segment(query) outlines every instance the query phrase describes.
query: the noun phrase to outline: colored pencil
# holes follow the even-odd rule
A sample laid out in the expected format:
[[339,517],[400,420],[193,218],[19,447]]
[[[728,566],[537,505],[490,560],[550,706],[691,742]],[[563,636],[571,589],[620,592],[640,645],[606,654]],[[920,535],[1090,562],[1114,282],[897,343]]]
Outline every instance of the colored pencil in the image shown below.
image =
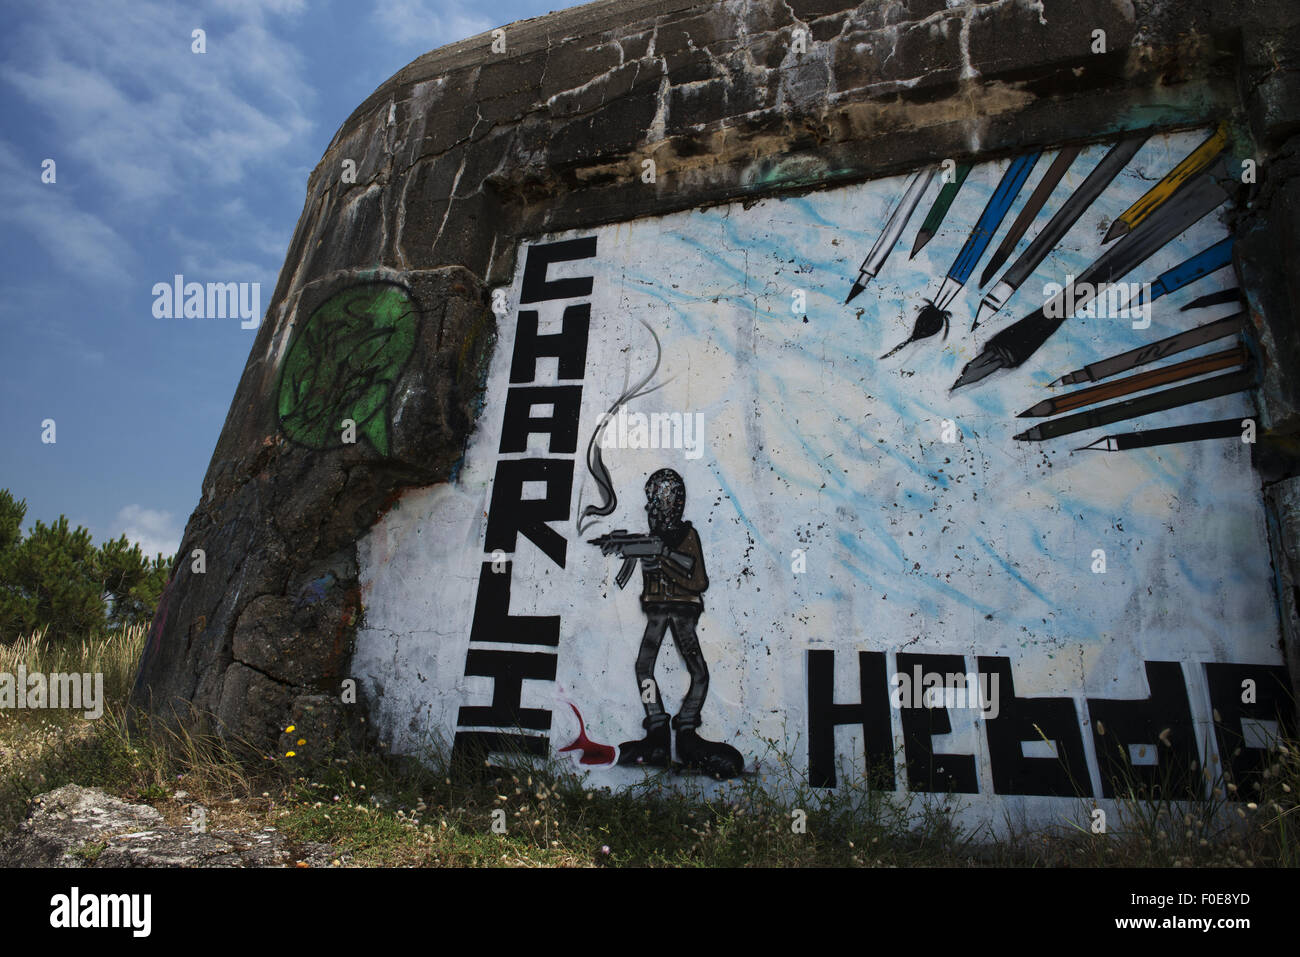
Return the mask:
[[970,163],[957,164],[953,181],[945,184],[933,204],[916,237],[909,259],[914,258],[919,252],[936,234],[950,207],[957,194],[973,167]]
[[1066,374],[1051,383],[1050,387],[1097,381],[1119,373],[1207,343],[1236,334],[1245,328],[1246,314],[1241,312],[1145,345],[1115,356],[1090,364]]
[[979,287],[983,288],[1007,260],[1062,178],[1082,149],[1081,145],[1063,148],[1059,151],[1053,162],[1037,185],[988,264],[980,278]]
[[1180,187],[1211,164],[1228,146],[1228,134],[1226,124],[1221,124],[1217,130],[1145,194],[1114,221],[1103,239],[1103,244],[1130,232],[1177,192]]
[[1050,420],[1014,436],[1017,441],[1041,441],[1125,420],[1251,389],[1256,386],[1256,373],[1250,368],[1232,373],[1178,386],[1158,392]]
[[1233,237],[1228,237],[1187,259],[1161,274],[1151,285],[1152,294],[1148,301],[1153,301],[1226,266],[1231,264]]
[[1242,344],[1236,347],[1102,384],[1043,400],[1029,409],[1019,413],[1018,417],[1043,417],[1070,411],[1100,402],[1209,373],[1244,365],[1249,358]]

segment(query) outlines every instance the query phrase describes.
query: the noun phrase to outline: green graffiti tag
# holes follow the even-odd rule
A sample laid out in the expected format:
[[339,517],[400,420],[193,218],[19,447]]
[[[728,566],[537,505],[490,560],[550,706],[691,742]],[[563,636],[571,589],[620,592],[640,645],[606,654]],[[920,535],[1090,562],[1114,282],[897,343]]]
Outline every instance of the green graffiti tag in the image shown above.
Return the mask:
[[364,435],[381,455],[389,455],[390,395],[400,373],[414,349],[420,311],[408,290],[396,283],[374,282],[348,287],[322,302],[295,336],[282,367],[278,397],[278,412],[281,426],[290,439],[315,450],[342,446],[345,420],[354,420],[357,435]]

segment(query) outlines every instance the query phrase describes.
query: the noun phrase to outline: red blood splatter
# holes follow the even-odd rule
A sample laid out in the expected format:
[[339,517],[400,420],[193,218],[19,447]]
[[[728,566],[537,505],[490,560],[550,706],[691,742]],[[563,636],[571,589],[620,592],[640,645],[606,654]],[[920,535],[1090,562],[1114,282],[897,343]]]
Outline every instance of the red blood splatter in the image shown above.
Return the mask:
[[571,702],[570,706],[579,722],[579,734],[576,740],[568,746],[559,749],[560,753],[581,750],[580,764],[587,765],[599,765],[612,764],[617,756],[613,746],[595,743],[588,738],[585,732],[585,727],[581,714]]

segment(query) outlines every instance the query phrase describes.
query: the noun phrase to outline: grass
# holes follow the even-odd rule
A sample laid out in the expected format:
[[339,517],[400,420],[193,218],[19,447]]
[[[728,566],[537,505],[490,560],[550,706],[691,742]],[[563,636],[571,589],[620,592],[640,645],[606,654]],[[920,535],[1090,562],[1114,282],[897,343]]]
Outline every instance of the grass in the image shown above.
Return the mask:
[[[126,702],[146,630],[138,627],[97,642],[51,648],[39,634],[0,648],[0,671],[103,671],[107,701],[102,719],[89,722],[73,711],[0,711],[0,833],[21,821],[33,796],[66,783],[100,787],[122,799],[152,805],[173,825],[190,824],[193,805],[203,805],[210,830],[252,830],[273,825],[293,841],[331,844],[337,863],[353,866],[1205,866],[1295,866],[1300,860],[1296,796],[1300,789],[1300,749],[1295,741],[1278,741],[1271,765],[1245,802],[1224,775],[1197,769],[1212,787],[1208,801],[1181,801],[1165,796],[1181,793],[1167,781],[1151,793],[1135,778],[1123,785],[1104,834],[1076,824],[1035,830],[1006,821],[999,841],[960,825],[961,795],[922,795],[910,804],[891,791],[875,790],[843,768],[836,790],[812,789],[778,741],[766,741],[762,775],[731,782],[715,794],[699,780],[657,772],[621,794],[593,786],[564,761],[453,775],[442,748],[432,747],[421,762],[373,753],[334,758],[310,767],[283,757],[256,766],[239,760],[231,745],[197,731],[159,729],[150,736],[128,734]],[[103,849],[90,844],[76,852],[91,864]],[[1092,801],[1081,800],[1078,821],[1088,821]]]
[[83,845],[72,852],[74,856],[79,858],[88,866],[93,866],[100,855],[108,846],[107,842],[90,842]]
[[132,685],[148,629],[148,625],[140,624],[93,639],[84,638],[78,642],[47,643],[43,629],[7,644],[0,642],[0,672],[15,673],[20,665],[47,673],[100,673],[104,675],[105,694],[110,700],[125,701]]
[[[1161,776],[1152,783],[1136,772],[1128,748],[1102,734],[1117,765],[1114,807],[1115,820],[1108,822],[1106,831],[1116,828],[1125,836],[1126,864],[1141,866],[1253,866],[1257,864],[1288,867],[1300,865],[1300,845],[1296,830],[1297,796],[1300,791],[1300,751],[1295,740],[1270,741],[1270,760],[1260,773],[1238,783],[1227,768],[1220,768],[1218,756],[1207,751],[1182,772],[1170,770],[1171,765],[1161,762]],[[1076,827],[1085,836],[1080,845],[1084,862],[1099,865],[1114,862],[1108,858],[1117,850],[1107,834]]]

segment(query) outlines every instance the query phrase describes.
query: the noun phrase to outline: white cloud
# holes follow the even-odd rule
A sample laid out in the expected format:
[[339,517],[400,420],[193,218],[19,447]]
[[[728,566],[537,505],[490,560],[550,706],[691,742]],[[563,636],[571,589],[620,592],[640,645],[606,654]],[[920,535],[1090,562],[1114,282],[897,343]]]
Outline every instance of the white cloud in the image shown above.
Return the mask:
[[137,543],[146,557],[151,559],[160,552],[168,559],[172,558],[179,547],[183,530],[175,521],[171,512],[150,509],[134,504],[123,507],[118,513],[114,524],[115,532],[109,537],[114,538],[124,534],[129,541]]
[[215,0],[214,6],[220,9],[243,12],[247,14],[255,14],[266,11],[282,14],[301,13],[306,7],[304,0]]
[[54,184],[41,183],[41,157],[21,158],[14,148],[0,139],[0,221],[11,223],[27,231],[58,265],[76,275],[85,275],[115,283],[124,282],[129,258],[128,245],[118,233],[97,216],[78,207],[77,190],[66,183],[66,170]]
[[500,25],[492,20],[467,12],[457,0],[381,0],[375,5],[374,18],[381,27],[391,32],[391,38],[395,45],[406,48],[419,47],[426,51],[482,33]]
[[[268,27],[267,16],[293,16],[302,11],[302,3],[285,0],[269,5],[217,0],[191,12],[161,0],[99,0],[92,4],[40,4],[27,7],[33,19],[17,28],[11,61],[0,69],[0,77],[44,112],[77,161],[93,169],[112,198],[124,204],[154,204],[184,191],[188,182],[235,184],[258,164],[282,165],[285,152],[312,128],[305,106],[313,97],[299,52]],[[198,27],[206,31],[206,54],[191,53],[191,32]]]
[[[261,282],[263,306],[268,302],[277,277],[269,257],[258,261],[228,255],[224,251],[228,244],[211,242],[194,235],[186,235],[172,228],[169,233],[169,240],[175,251],[179,269],[188,281],[205,282]],[[161,276],[158,281],[171,282],[171,276]],[[284,249],[288,243],[286,239],[279,249]],[[241,251],[254,252],[249,249]]]

